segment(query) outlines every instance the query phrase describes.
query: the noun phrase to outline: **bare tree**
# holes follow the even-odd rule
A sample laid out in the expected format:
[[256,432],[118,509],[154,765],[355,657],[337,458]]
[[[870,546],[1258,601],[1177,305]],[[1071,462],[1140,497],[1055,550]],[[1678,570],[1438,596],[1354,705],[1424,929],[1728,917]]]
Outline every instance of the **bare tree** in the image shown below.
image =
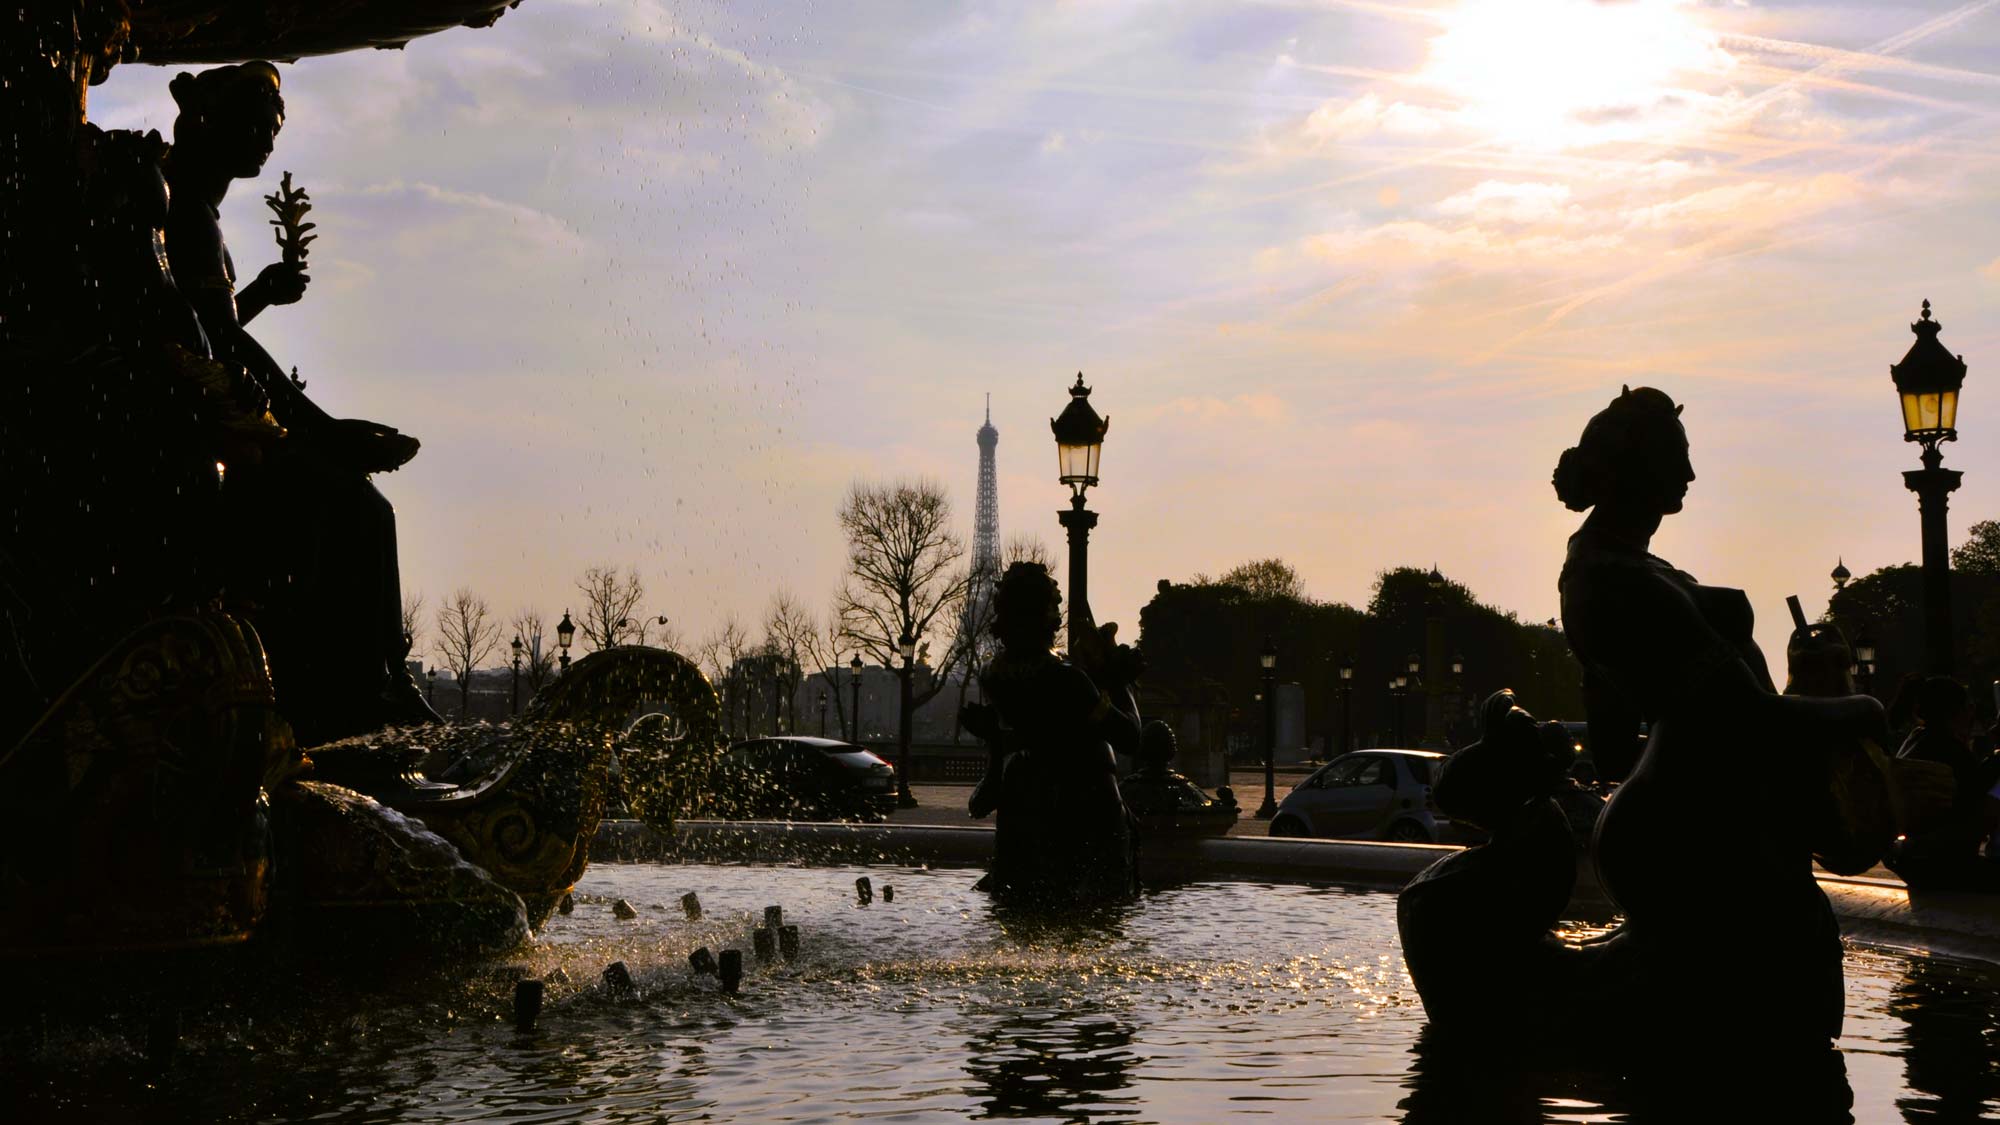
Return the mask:
[[439,637],[437,656],[457,678],[461,697],[460,717],[464,717],[469,707],[470,675],[477,666],[491,655],[499,640],[499,623],[491,619],[488,603],[468,589],[460,587],[439,609],[436,620]]
[[848,715],[853,673],[846,661],[851,651],[837,615],[829,615],[826,619],[810,621],[811,628],[800,637],[801,669],[811,669],[810,675],[822,681],[824,691],[830,696],[843,737],[858,741],[861,735],[857,724],[850,728]]
[[770,653],[783,659],[793,685],[786,701],[789,726],[792,733],[798,733],[798,722],[796,712],[798,684],[803,675],[802,657],[808,655],[818,625],[805,606],[790,591],[781,591],[772,598],[765,622],[765,646]]
[[1052,569],[1054,565],[1054,555],[1047,543],[1038,536],[1017,534],[1009,537],[1003,549],[1001,565],[1002,570],[1017,562],[1037,563]]
[[514,636],[523,641],[522,672],[532,693],[539,690],[553,675],[556,655],[552,641],[549,637],[545,617],[539,609],[530,607],[517,612],[510,623]]
[[910,637],[921,653],[928,652],[933,634],[949,640],[942,659],[934,663],[928,684],[919,690],[912,683],[911,713],[933,698],[965,662],[971,634],[960,626],[960,611],[970,578],[961,563],[966,548],[953,530],[952,508],[942,486],[932,481],[905,481],[885,484],[855,483],[840,510],[840,522],[849,544],[849,569],[835,598],[842,635],[876,663],[900,668],[900,638]]
[[[969,695],[997,652],[997,641],[991,634],[994,611],[992,590],[1002,571],[1017,562],[1039,563],[1045,567],[1052,566],[1052,552],[1043,540],[1033,535],[1016,535],[1009,538],[1003,548],[998,572],[988,575],[973,574],[959,622],[960,636],[954,640],[964,651],[965,673],[958,681],[958,710],[962,711]],[[955,717],[953,739],[958,741],[962,732]]]
[[748,633],[735,615],[731,612],[720,625],[695,645],[692,657],[721,695],[726,725],[732,738],[737,731],[736,716],[739,693],[732,690],[730,673],[749,647]]
[[424,631],[423,614],[425,606],[425,598],[422,592],[411,594],[404,594],[401,599],[401,630],[411,650],[420,650]]
[[644,596],[644,588],[636,568],[629,568],[622,576],[615,566],[591,566],[576,584],[585,601],[575,624],[594,651],[628,643],[645,644],[649,620],[636,615],[638,606]]

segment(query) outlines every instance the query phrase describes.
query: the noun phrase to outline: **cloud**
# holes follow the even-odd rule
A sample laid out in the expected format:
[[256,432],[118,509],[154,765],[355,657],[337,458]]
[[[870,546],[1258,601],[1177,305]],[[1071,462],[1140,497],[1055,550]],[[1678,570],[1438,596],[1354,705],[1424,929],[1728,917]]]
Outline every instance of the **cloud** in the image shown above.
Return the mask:
[[1421,137],[1434,135],[1442,131],[1446,123],[1444,116],[1436,111],[1398,101],[1385,103],[1376,93],[1370,92],[1351,100],[1326,102],[1312,111],[1297,128],[1298,138],[1312,147],[1327,142],[1348,142],[1379,133],[1397,137]]
[[1741,227],[1780,222],[1792,217],[1803,217],[1856,200],[1863,193],[1860,183],[1852,176],[1827,173],[1803,181],[1785,182],[1762,179],[1699,190],[1670,200],[1629,209],[1624,216],[1631,227],[1670,232],[1681,238],[1704,229],[1725,226]]
[[1301,245],[1306,256],[1343,264],[1362,264],[1382,268],[1426,266],[1444,263],[1486,267],[1507,266],[1554,270],[1556,260],[1602,256],[1625,248],[1625,239],[1616,233],[1573,235],[1494,230],[1474,224],[1444,226],[1416,220],[1398,220],[1371,227],[1342,229],[1309,236]]
[[1441,214],[1517,224],[1528,224],[1560,221],[1567,217],[1574,218],[1579,211],[1570,205],[1571,188],[1564,184],[1488,180],[1439,202],[1435,207]]
[[1242,421],[1271,425],[1288,423],[1293,415],[1290,406],[1281,398],[1269,392],[1241,393],[1227,398],[1212,396],[1182,396],[1163,403],[1152,412],[1154,420],[1174,420],[1207,423]]

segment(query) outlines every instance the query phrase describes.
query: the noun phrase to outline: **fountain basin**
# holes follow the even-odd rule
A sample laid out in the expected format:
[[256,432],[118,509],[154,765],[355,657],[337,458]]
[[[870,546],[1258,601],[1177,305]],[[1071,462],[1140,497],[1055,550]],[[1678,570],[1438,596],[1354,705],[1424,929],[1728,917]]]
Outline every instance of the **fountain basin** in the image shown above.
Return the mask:
[[[993,830],[981,827],[769,821],[685,820],[663,835],[634,820],[604,820],[593,842],[593,857],[622,862],[896,863],[938,867],[982,866],[991,858]],[[1456,846],[1294,838],[1222,837],[1185,839],[1141,847],[1141,874],[1152,884],[1228,879],[1328,884],[1393,891]],[[1847,934],[1873,943],[2000,963],[2000,896],[1967,892],[1911,892],[1901,881],[1820,874],[1818,880]],[[1570,907],[1572,917],[1606,920],[1614,907],[1601,893],[1592,865],[1580,855],[1577,886]]]
[[[1424,1014],[1398,956],[1392,894],[1283,883],[1205,882],[1167,888],[1063,930],[993,910],[968,869],[597,863],[578,885],[573,914],[553,916],[537,941],[505,965],[374,983],[307,977],[269,995],[186,1016],[182,1052],[163,1081],[142,1064],[126,1031],[51,1026],[38,1046],[11,1039],[0,1054],[0,1090],[33,1117],[53,1109],[109,1120],[148,1112],[244,1121],[320,1119],[360,1122],[525,1116],[544,1121],[967,1119],[1219,1121],[1257,1110],[1316,1120],[1605,1120],[1636,1106],[1618,1077],[1579,1070],[1531,1070],[1505,1077],[1437,1066],[1419,1040]],[[1985,964],[1850,944],[1845,1062],[1858,1121],[1902,1120],[1901,1114],[2000,1108],[1979,1080],[1996,1062],[1982,1028],[2000,1004],[2000,974]],[[798,960],[752,961],[751,934],[772,904],[801,932]],[[742,991],[732,998],[688,968],[687,954],[702,947],[745,950]],[[550,982],[535,1031],[517,1034],[510,1012],[514,981],[527,975]],[[610,961],[628,965],[636,993],[614,997],[598,980]],[[868,906],[857,902],[853,881],[867,874],[879,892]],[[688,921],[678,899],[698,891],[704,916]],[[636,908],[631,921],[613,915],[618,898]]]

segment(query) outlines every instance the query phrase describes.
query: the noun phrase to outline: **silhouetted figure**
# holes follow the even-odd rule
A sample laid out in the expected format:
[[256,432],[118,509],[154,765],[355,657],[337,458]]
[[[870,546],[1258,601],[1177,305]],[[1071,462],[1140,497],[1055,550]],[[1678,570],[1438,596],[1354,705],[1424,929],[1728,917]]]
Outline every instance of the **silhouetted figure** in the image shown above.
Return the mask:
[[367,480],[367,473],[397,469],[417,453],[418,442],[378,423],[332,418],[313,404],[242,326],[268,307],[299,301],[309,280],[300,262],[274,262],[241,288],[219,224],[219,208],[233,180],[259,175],[285,119],[277,71],[268,62],[254,62],[177,76],[170,85],[179,110],[166,172],[172,190],[165,245],[177,285],[190,301],[218,358],[245,368],[270,400],[272,412],[288,433],[260,463],[229,467],[225,488],[229,599],[250,616],[266,644],[281,708],[306,745],[384,725],[436,719],[404,667],[394,509]]
[[1482,709],[1482,739],[1447,758],[1432,791],[1438,808],[1455,822],[1470,823],[1490,833],[1488,842],[1442,858],[1422,872],[1399,894],[1397,916],[1404,957],[1431,1024],[1443,1034],[1496,1032],[1514,1034],[1572,1026],[1579,1017],[1598,1019],[1586,975],[1614,950],[1602,945],[1587,952],[1565,945],[1552,933],[1570,899],[1576,874],[1576,836],[1555,794],[1569,786],[1567,772],[1575,753],[1572,739],[1560,723],[1537,723],[1507,690],[1489,697]]
[[1008,900],[1042,907],[1123,899],[1136,891],[1131,820],[1117,783],[1114,751],[1136,749],[1138,726],[1126,683],[1103,691],[1082,668],[1056,657],[1052,650],[1061,621],[1061,593],[1043,565],[1022,562],[1011,565],[995,586],[992,630],[1002,649],[981,679],[987,704],[968,704],[962,718],[967,729],[998,747],[996,787],[991,776],[974,795],[974,812],[997,811],[994,864],[983,886]]
[[[1752,635],[1753,614],[1742,591],[1703,585],[1647,551],[1663,517],[1681,510],[1693,473],[1679,408],[1660,390],[1626,390],[1589,422],[1577,446],[1564,452],[1554,475],[1555,490],[1569,509],[1592,512],[1571,539],[1560,582],[1564,629],[1589,679],[1593,741],[1601,708],[1652,724],[1644,751],[1599,819],[1593,853],[1602,885],[1627,916],[1621,935],[1641,960],[1629,1020],[1669,1051],[1699,1044],[1717,1058],[1760,1067],[1789,1062],[1817,1074],[1843,1016],[1843,987],[1838,927],[1810,868],[1817,835],[1837,815],[1828,764],[1866,739],[1886,742],[1882,706],[1870,697],[1802,698],[1779,695]],[[1768,782],[1773,791],[1754,816],[1725,815],[1745,778]],[[1744,921],[1741,930],[1717,926],[1725,918]]]
[[1913,692],[1913,712],[1917,723],[1896,754],[1900,759],[1933,763],[1950,769],[1953,783],[1949,811],[1934,823],[1912,827],[1886,862],[1913,890],[2000,889],[2000,865],[1978,855],[1981,845],[1995,829],[1988,794],[1995,782],[1992,758],[1976,754],[1971,745],[1974,709],[1966,687],[1949,676],[1927,676]]

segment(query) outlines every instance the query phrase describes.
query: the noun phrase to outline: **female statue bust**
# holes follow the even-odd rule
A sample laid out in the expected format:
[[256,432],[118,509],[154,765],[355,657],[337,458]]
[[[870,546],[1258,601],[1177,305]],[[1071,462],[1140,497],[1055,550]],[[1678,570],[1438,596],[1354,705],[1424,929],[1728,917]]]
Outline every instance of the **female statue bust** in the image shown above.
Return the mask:
[[[1719,1036],[1765,1053],[1782,1048],[1822,1051],[1840,1028],[1843,1005],[1841,955],[1836,921],[1810,870],[1814,838],[1825,820],[1829,763],[1864,739],[1885,739],[1883,711],[1871,697],[1804,698],[1779,695],[1751,633],[1753,614],[1742,591],[1705,585],[1648,552],[1663,517],[1679,511],[1694,476],[1679,407],[1658,389],[1627,389],[1593,419],[1556,467],[1553,485],[1568,508],[1591,513],[1571,539],[1560,582],[1563,629],[1587,676],[1594,743],[1599,731],[1650,723],[1650,738],[1598,822],[1593,853],[1603,887],[1627,916],[1625,933],[1642,965],[1631,1006],[1636,1019],[1674,1039],[1714,1044]],[[1694,1001],[1709,997],[1728,1007],[1724,1015]]]

